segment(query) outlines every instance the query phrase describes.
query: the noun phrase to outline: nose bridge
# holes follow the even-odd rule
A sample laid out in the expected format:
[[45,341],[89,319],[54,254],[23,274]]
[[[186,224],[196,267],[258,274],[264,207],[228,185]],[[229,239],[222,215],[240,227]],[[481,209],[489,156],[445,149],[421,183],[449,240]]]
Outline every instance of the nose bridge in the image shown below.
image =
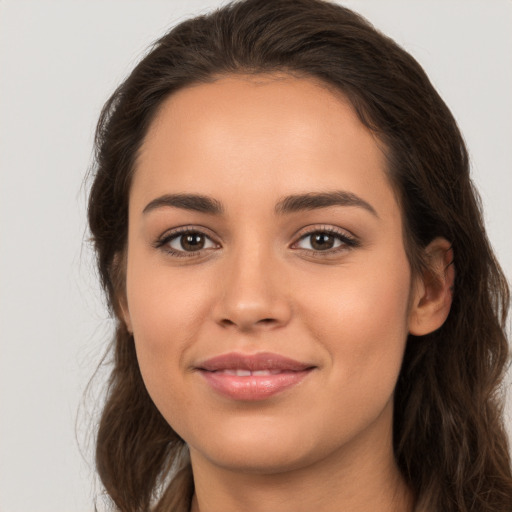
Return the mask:
[[279,259],[272,246],[268,241],[264,241],[253,234],[253,236],[244,236],[238,244],[234,244],[226,257],[219,296],[217,312],[217,320],[224,326],[232,325],[244,330],[256,328],[267,328],[285,324],[289,321],[291,311],[284,287]]

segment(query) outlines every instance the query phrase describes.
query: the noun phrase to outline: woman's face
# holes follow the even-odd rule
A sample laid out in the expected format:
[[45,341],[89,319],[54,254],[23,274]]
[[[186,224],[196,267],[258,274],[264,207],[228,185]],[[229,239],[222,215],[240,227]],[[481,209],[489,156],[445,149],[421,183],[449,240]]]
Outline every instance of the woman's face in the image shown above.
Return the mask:
[[193,463],[261,473],[305,467],[319,461],[361,459],[391,449],[392,399],[409,328],[411,274],[403,243],[401,212],[385,173],[385,159],[374,137],[361,123],[345,98],[309,80],[280,76],[238,76],[186,88],[167,99],[150,128],[139,155],[130,195],[125,315],[129,329],[133,331],[141,372],[152,400],[175,431],[189,444]]

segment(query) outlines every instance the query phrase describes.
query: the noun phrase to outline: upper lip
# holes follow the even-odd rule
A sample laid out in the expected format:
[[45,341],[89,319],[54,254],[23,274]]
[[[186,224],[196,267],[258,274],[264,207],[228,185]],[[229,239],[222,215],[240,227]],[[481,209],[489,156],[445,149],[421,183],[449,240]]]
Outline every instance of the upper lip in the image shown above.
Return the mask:
[[228,353],[205,360],[196,366],[197,369],[209,371],[230,370],[234,370],[239,369],[252,371],[271,370],[296,371],[302,371],[313,368],[314,365],[302,362],[274,353],[265,352],[254,354]]

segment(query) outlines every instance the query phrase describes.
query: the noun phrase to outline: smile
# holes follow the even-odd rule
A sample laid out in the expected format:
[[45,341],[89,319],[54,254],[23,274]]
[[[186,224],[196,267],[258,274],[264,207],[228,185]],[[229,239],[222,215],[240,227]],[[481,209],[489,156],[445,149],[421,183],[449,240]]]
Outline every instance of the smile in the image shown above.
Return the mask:
[[234,375],[242,377],[245,377],[253,375],[255,376],[272,375],[276,375],[281,373],[281,370],[258,370],[252,371],[244,369],[227,369],[225,370],[218,370],[214,373],[220,373],[230,375]]
[[215,357],[204,362],[197,366],[196,369],[215,392],[234,400],[251,401],[264,400],[298,384],[313,370],[315,366],[293,360],[277,354],[265,353],[250,355],[232,353]]

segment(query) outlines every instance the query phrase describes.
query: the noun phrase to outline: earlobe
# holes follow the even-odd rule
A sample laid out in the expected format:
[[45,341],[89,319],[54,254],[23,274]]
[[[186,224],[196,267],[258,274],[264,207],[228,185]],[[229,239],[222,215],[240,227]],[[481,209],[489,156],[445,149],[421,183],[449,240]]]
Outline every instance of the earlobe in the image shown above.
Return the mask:
[[131,321],[131,317],[127,306],[126,300],[124,298],[120,300],[119,301],[119,307],[121,312],[122,320],[124,321],[127,331],[131,334],[133,334],[133,330]]
[[115,253],[112,263],[110,274],[115,292],[115,313],[119,320],[125,324],[126,328],[130,334],[133,334],[133,330],[127,301],[126,290],[126,251]]
[[422,275],[418,276],[413,293],[413,297],[409,317],[409,333],[418,336],[429,334],[442,326],[448,316],[451,307],[453,295],[453,288],[455,277],[454,256],[452,246],[445,238],[435,238],[425,249],[428,268]]

